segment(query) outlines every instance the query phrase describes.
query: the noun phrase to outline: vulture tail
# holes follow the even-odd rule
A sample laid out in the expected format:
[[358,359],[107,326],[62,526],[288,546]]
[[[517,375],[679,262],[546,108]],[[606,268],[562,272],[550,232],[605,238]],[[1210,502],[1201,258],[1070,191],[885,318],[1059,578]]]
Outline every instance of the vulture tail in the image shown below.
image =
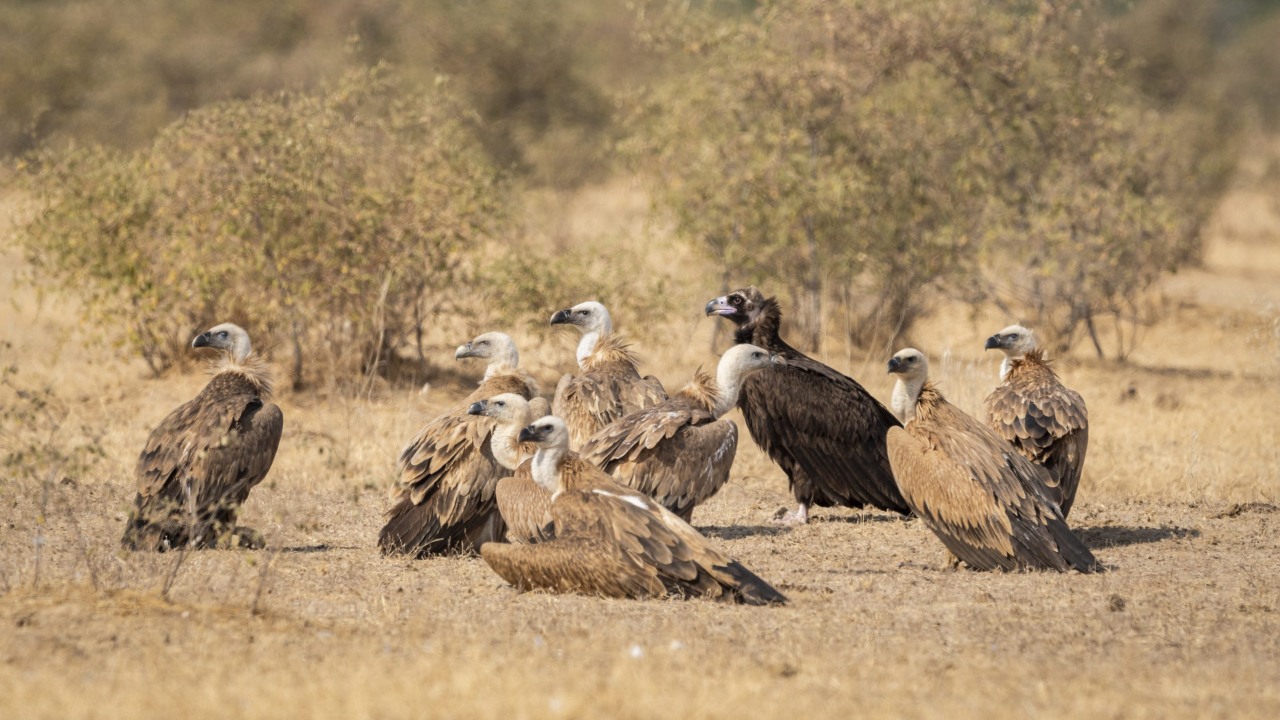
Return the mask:
[[716,572],[728,576],[732,580],[733,598],[736,602],[751,605],[785,605],[789,601],[785,596],[769,584],[736,561],[732,561],[726,565],[715,567]]
[[1091,573],[1102,572],[1106,569],[1094,556],[1087,546],[1071,531],[1063,520],[1055,519],[1049,521],[1048,526],[1050,532],[1056,542],[1063,557],[1071,566],[1081,573]]

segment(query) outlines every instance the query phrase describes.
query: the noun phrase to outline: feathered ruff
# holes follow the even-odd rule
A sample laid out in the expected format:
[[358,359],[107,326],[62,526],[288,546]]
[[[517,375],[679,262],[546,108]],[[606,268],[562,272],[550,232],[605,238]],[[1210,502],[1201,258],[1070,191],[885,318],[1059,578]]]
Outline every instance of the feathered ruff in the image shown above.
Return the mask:
[[251,352],[241,361],[225,353],[210,365],[210,375],[216,375],[224,373],[235,373],[243,376],[264,400],[269,399],[273,393],[274,387],[274,380],[271,365],[263,357]]
[[695,371],[692,380],[675,395],[686,399],[697,407],[709,411],[714,411],[721,398],[721,393],[715,375],[705,370],[700,365]]
[[592,353],[582,360],[581,371],[586,372],[613,363],[625,363],[638,367],[638,356],[631,349],[631,344],[625,340],[624,336],[614,333],[599,339]]

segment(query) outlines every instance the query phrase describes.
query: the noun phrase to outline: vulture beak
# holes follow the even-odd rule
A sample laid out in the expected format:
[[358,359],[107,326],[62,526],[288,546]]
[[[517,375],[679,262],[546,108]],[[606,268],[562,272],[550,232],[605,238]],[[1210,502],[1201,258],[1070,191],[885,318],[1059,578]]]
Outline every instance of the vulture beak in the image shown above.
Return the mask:
[[550,325],[571,323],[571,310],[567,309],[557,311],[553,314],[550,320]]
[[469,342],[458,347],[455,352],[455,359],[461,359],[471,357],[473,356],[472,352],[473,352],[472,344]]
[[195,348],[207,347],[211,345],[209,333],[208,332],[197,335],[192,342],[192,347]]
[[483,415],[487,407],[487,403],[484,401],[477,401],[470,405],[467,411],[468,415]]
[[985,343],[985,350],[996,349],[1001,348],[1001,341],[999,333],[988,338]]
[[516,440],[521,443],[527,442],[536,441],[536,432],[532,429],[533,426],[522,428]]
[[736,314],[736,309],[728,303],[727,295],[714,299],[708,302],[705,308],[705,314],[709,316],[711,315],[728,316]]
[[785,367],[787,363],[784,357],[778,354],[774,354],[770,356],[770,361],[772,364]]
[[898,357],[894,357],[889,360],[887,365],[888,369],[888,373],[891,374],[898,372],[901,368],[902,363]]

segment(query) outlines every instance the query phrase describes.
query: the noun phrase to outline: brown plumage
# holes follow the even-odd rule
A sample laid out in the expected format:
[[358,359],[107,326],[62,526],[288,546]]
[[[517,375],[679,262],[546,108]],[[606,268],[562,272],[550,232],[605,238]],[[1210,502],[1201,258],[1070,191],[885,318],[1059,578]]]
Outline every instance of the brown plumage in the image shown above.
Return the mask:
[[806,523],[810,505],[862,507],[866,505],[905,514],[909,511],[894,482],[885,448],[886,430],[899,424],[894,415],[854,380],[796,350],[780,338],[781,311],[776,298],[766,298],[759,289],[749,286],[708,302],[705,313],[724,317],[735,323],[735,343],[751,343],[786,359],[786,367],[745,380],[738,403],[752,438],[786,474],[799,507],[785,521]]
[[490,360],[485,378],[476,390],[421,429],[400,455],[401,481],[391,490],[392,507],[386,512],[387,522],[379,533],[378,544],[384,554],[405,554],[421,557],[434,554],[472,551],[484,543],[501,537],[504,531],[496,506],[495,489],[498,480],[509,472],[495,458],[489,441],[497,423],[491,418],[467,414],[473,402],[509,392],[527,400],[537,396],[536,382],[518,370],[518,354],[511,339],[503,333],[487,333],[458,348],[455,358],[479,357]]
[[628,414],[598,432],[582,447],[581,456],[599,466],[620,483],[646,494],[687,522],[691,520],[693,509],[714,495],[728,480],[736,451],[738,432],[736,424],[721,417],[734,407],[743,381],[753,373],[784,362],[781,358],[753,345],[743,344],[729,349],[719,360],[716,377],[698,370],[692,382],[669,399],[652,407]]
[[622,337],[613,334],[611,320],[607,309],[598,302],[590,301],[556,312],[551,319],[551,324],[572,324],[583,333],[576,354],[579,366],[575,374],[566,374],[561,378],[552,402],[552,413],[563,418],[570,428],[572,446],[578,448],[601,429],[629,413],[653,406],[667,399],[665,391],[656,377],[639,375],[636,357]]
[[1044,467],[1048,472],[1050,498],[1057,502],[1065,518],[1069,515],[1081,478],[1088,442],[1088,418],[1086,405],[1079,393],[1063,385],[1035,342],[1034,335],[1024,327],[1013,325],[995,334],[986,341],[986,349],[1000,349],[1006,355],[1002,367],[1002,383],[986,398],[985,406],[988,424],[1030,460]]
[[[546,403],[526,402],[518,395],[505,394],[471,404],[468,412],[473,415],[482,415],[495,419],[497,426],[491,437],[491,452],[510,474],[498,481],[495,490],[496,507],[505,524],[507,542],[528,543],[546,540],[553,536],[550,512],[551,500],[550,493],[539,486],[532,478],[530,460],[536,450],[536,445],[518,440],[519,432],[535,418],[546,414]],[[534,415],[535,409],[539,404],[542,415]]]
[[556,537],[533,545],[486,544],[480,549],[484,559],[498,575],[522,590],[539,589],[623,598],[676,597],[706,597],[718,600],[759,605],[786,603],[786,598],[739,563],[724,555],[696,530],[645,495],[619,485],[597,467],[568,450],[569,434],[563,421],[550,415],[533,423],[520,435],[540,445],[532,464],[534,477],[543,488],[554,489],[551,510]]
[[894,474],[905,500],[955,556],[975,570],[1035,568],[1092,572],[1102,569],[1090,551],[1068,528],[1062,513],[1044,491],[1044,470],[1016,452],[990,428],[950,404],[927,379],[927,359],[915,348],[898,352],[889,363],[889,372],[900,375],[894,391],[894,407],[906,422],[905,428],[892,428],[887,435],[887,447]]
[[193,347],[213,347],[225,353],[211,380],[196,397],[174,410],[151,432],[136,466],[137,494],[121,543],[127,550],[163,550],[184,547],[204,548],[222,546],[262,547],[265,543],[259,532],[237,525],[237,514],[252,488],[262,481],[272,465],[282,432],[283,417],[279,408],[270,402],[271,378],[264,363],[253,356],[246,331],[232,324],[221,324],[193,339]]

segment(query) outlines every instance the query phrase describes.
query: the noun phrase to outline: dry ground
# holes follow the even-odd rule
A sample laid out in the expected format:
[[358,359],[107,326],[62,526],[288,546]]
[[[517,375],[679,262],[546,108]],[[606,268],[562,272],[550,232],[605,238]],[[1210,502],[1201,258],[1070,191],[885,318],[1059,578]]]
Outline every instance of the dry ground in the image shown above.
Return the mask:
[[[31,405],[6,388],[6,455],[29,447],[37,453],[13,460],[0,479],[0,717],[715,717],[746,716],[1225,718],[1280,718],[1280,449],[1280,227],[1263,199],[1241,192],[1227,205],[1204,269],[1181,274],[1166,284],[1169,312],[1127,364],[1100,362],[1081,354],[1061,359],[1060,372],[1088,398],[1093,426],[1089,462],[1072,523],[1111,571],[1098,576],[953,572],[944,568],[942,547],[922,525],[875,512],[822,510],[808,527],[779,529],[769,519],[790,501],[782,474],[745,440],[731,484],[695,515],[695,524],[793,599],[789,608],[739,608],[698,601],[625,601],[515,593],[475,558],[387,559],[373,545],[398,449],[420,424],[466,387],[444,382],[425,395],[402,387],[365,400],[311,394],[282,396],[287,426],[274,470],[245,506],[243,520],[268,535],[268,551],[153,555],[119,553],[116,543],[132,496],[131,467],[149,429],[204,382],[198,374],[151,380],[140,363],[116,357],[110,327],[81,327],[73,303],[55,294],[43,296],[0,272],[0,365],[16,365],[18,388],[52,387],[49,409],[18,424],[10,414]],[[960,309],[946,309],[917,333],[952,399],[974,410],[996,377],[997,358],[982,354],[982,338],[1006,323],[1004,318],[969,319]],[[669,345],[642,349],[652,368],[671,386],[705,361],[712,324],[694,310],[674,323]],[[885,399],[891,389],[880,358],[844,356],[825,354]],[[564,367],[574,338],[551,334],[538,368]],[[615,194],[584,201],[633,218],[639,207]],[[7,240],[0,248],[6,266],[22,264]],[[592,233],[588,221],[556,232]]]

